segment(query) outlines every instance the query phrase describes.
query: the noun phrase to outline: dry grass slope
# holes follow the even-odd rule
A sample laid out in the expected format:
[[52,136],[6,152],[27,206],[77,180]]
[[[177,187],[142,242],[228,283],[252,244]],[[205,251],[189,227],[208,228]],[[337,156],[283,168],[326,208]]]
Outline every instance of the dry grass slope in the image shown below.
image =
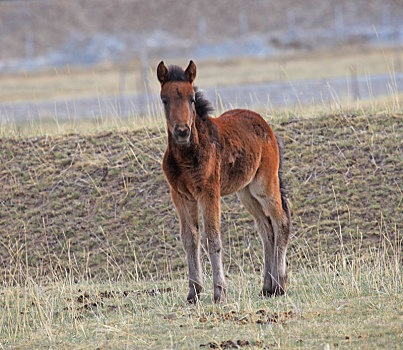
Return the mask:
[[54,348],[85,349],[172,349],[369,348],[398,348],[402,342],[402,239],[400,234],[402,221],[402,152],[403,116],[399,114],[348,114],[340,113],[307,119],[293,116],[269,118],[269,122],[285,142],[285,175],[293,208],[294,235],[290,250],[290,284],[287,294],[280,298],[258,298],[261,285],[261,249],[250,218],[234,196],[223,199],[223,229],[229,289],[228,305],[213,305],[210,287],[212,282],[207,259],[204,254],[206,289],[197,305],[189,306],[185,301],[186,284],[184,255],[178,237],[178,224],[160,167],[166,136],[163,128],[146,128],[136,131],[95,132],[43,137],[0,137],[0,252],[2,287],[0,291],[0,347],[10,349]]
[[[160,166],[166,138],[164,129],[154,128],[128,132],[111,132],[88,135],[74,134],[60,136],[25,138],[0,138],[0,233],[0,269],[3,282],[21,282],[27,277],[63,276],[67,272],[77,278],[93,277],[97,280],[124,278],[143,278],[162,279],[168,275],[183,276],[185,269],[185,261],[178,233],[178,223]],[[403,115],[387,114],[340,114],[319,116],[311,119],[291,118],[275,119],[268,121],[285,142],[284,173],[292,206],[293,236],[289,254],[291,265],[297,268],[302,262],[316,264],[327,256],[332,256],[341,261],[348,260],[350,254],[370,255],[392,246],[401,246],[402,207],[403,203],[402,185],[403,161],[402,155]],[[224,238],[225,266],[228,271],[260,271],[262,264],[260,243],[254,231],[252,219],[240,205],[235,196],[223,198],[222,232]]]

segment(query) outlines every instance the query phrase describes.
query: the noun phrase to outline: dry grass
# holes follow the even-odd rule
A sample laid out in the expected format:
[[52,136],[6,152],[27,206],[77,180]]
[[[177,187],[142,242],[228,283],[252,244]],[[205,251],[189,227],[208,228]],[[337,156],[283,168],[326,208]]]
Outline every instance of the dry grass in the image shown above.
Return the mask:
[[[390,255],[384,252],[373,256],[373,261],[361,260],[361,255],[355,255],[352,263],[338,262],[330,255],[315,268],[307,268],[302,260],[294,268],[290,276],[290,288],[286,296],[281,298],[258,298],[260,279],[256,274],[241,273],[230,275],[228,305],[214,305],[209,294],[203,293],[201,301],[197,306],[185,305],[183,291],[186,281],[167,275],[165,282],[113,281],[75,280],[68,271],[63,278],[42,283],[33,278],[26,279],[25,283],[3,288],[1,292],[0,344],[7,349],[55,348],[64,349],[123,349],[130,348],[155,349],[223,349],[340,348],[379,348],[398,349],[403,340],[401,325],[403,320],[402,303],[400,251]],[[212,281],[206,276],[207,286]]]
[[[221,62],[217,61],[198,62],[198,85],[206,87],[275,81],[303,79],[321,79],[337,77],[349,77],[353,68],[358,75],[365,75],[386,74],[403,69],[403,60],[402,49],[380,49],[365,47],[349,47],[305,53],[296,55],[261,59],[234,59]],[[104,64],[98,67],[72,68],[60,69],[37,73],[12,74],[0,76],[0,83],[2,87],[0,94],[0,102],[5,103],[27,101],[39,101],[47,99],[65,99],[92,96],[116,95],[120,93],[136,93],[143,92],[145,88],[139,62],[133,61],[124,66],[113,64]],[[150,85],[157,89],[157,79],[153,76],[157,61],[150,61]],[[188,61],[175,61],[168,64],[188,65]]]

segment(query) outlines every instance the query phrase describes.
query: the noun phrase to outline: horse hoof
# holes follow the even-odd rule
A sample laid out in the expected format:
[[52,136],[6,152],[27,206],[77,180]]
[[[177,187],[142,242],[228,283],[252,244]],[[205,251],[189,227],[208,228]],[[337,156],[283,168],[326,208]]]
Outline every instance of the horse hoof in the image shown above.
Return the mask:
[[275,288],[271,289],[262,289],[261,296],[266,297],[272,297],[281,296],[285,294],[285,290],[283,287],[277,286]]
[[273,290],[272,292],[272,296],[281,296],[285,294],[285,288],[284,288],[280,286],[276,286]]
[[199,300],[199,296],[197,295],[193,295],[195,296],[188,296],[187,298],[187,302],[190,304],[196,304]]
[[191,292],[190,291],[187,297],[187,302],[190,304],[196,304],[200,299],[200,293],[195,293],[193,289]]
[[198,302],[200,298],[200,294],[203,288],[201,284],[197,284],[195,283],[189,287],[189,290],[187,298],[187,302],[191,304],[194,304]]
[[214,296],[214,302],[217,304],[226,304],[227,302],[227,297],[222,295],[218,296]]
[[273,295],[272,291],[270,290],[272,289],[267,289],[263,288],[261,294],[261,296],[266,297],[272,297]]
[[227,293],[226,289],[225,289],[221,287],[216,287],[214,291],[214,302],[217,303],[225,304],[227,301]]

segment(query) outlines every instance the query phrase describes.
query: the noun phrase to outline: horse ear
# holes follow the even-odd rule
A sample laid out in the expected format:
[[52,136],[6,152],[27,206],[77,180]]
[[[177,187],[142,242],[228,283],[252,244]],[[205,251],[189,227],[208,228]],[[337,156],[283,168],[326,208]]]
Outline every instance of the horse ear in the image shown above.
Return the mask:
[[157,75],[158,79],[162,86],[167,80],[168,76],[168,69],[165,65],[163,61],[161,61],[158,66],[157,69]]
[[192,84],[196,77],[196,67],[195,63],[191,60],[187,68],[186,67],[185,73],[187,77],[189,82]]

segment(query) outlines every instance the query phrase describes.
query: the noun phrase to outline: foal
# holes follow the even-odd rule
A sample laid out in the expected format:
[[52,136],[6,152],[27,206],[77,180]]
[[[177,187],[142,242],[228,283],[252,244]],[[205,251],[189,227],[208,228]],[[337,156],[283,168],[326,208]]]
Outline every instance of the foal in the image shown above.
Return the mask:
[[168,143],[163,159],[162,167],[170,187],[172,199],[180,218],[180,235],[186,252],[189,271],[189,291],[187,299],[191,304],[198,300],[202,287],[202,274],[200,260],[199,216],[198,206],[201,210],[213,274],[214,302],[225,302],[227,295],[221,252],[222,245],[220,231],[220,197],[236,192],[240,200],[254,218],[263,245],[264,257],[264,279],[262,295],[284,295],[287,277],[286,268],[286,251],[290,233],[290,213],[279,172],[281,162],[278,142],[272,130],[260,115],[249,110],[237,109],[228,111],[215,119],[207,115],[212,111],[211,105],[193,85],[196,74],[196,66],[191,60],[185,71],[176,66],[166,67],[162,61],[158,64],[157,75],[162,88],[160,94],[164,107],[167,125]]

